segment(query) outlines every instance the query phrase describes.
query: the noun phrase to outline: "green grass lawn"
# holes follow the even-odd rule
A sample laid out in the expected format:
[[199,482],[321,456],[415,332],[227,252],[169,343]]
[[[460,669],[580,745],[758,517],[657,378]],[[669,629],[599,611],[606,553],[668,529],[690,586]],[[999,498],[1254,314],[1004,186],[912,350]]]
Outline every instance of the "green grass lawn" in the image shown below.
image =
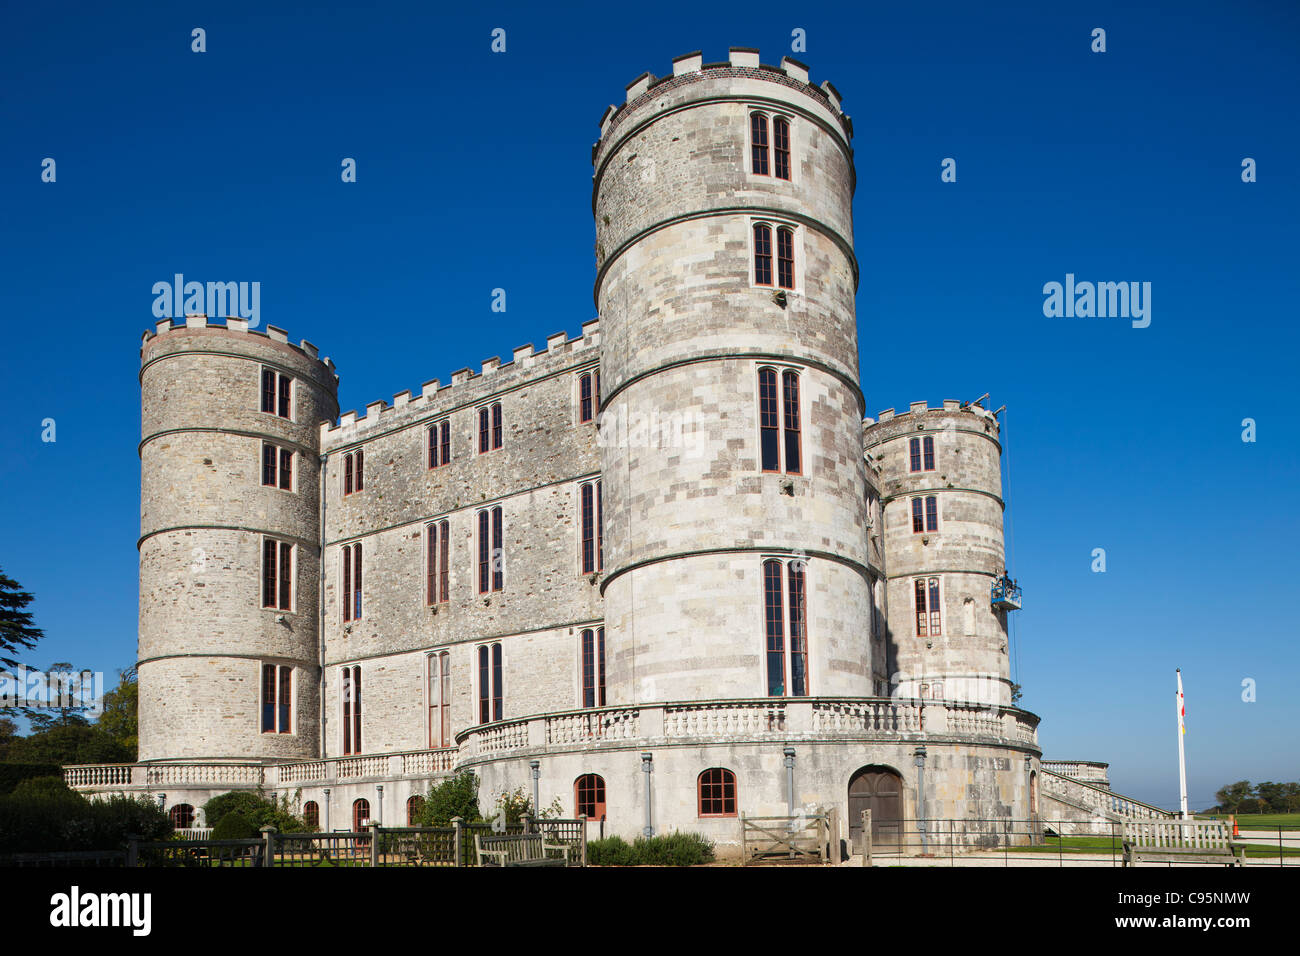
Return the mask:
[[[1238,814],[1236,818],[1239,829],[1283,828],[1292,829],[1300,829],[1300,813],[1293,814]],[[1199,814],[1196,819],[1227,819],[1227,815],[1215,814]]]
[[[1122,857],[1123,845],[1118,835],[1113,839],[1109,836],[1085,835],[1059,837],[1049,837],[1043,845],[1035,846],[1012,847],[1008,852],[1015,853],[1064,854],[1109,854],[1113,852],[1117,858]],[[1279,846],[1264,843],[1248,843],[1246,850],[1247,858],[1266,857],[1278,858]],[[1284,847],[1281,852],[1288,857],[1300,856],[1300,848]]]

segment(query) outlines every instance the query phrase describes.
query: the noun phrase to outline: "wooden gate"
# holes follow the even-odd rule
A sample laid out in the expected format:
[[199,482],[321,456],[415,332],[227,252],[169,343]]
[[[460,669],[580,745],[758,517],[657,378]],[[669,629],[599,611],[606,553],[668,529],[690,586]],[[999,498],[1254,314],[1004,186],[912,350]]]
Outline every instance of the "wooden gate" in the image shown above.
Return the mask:
[[873,844],[877,847],[899,845],[903,826],[903,790],[901,777],[889,768],[878,766],[867,766],[856,771],[850,779],[848,791],[848,813],[852,846],[860,848],[862,833],[862,810],[871,810]]

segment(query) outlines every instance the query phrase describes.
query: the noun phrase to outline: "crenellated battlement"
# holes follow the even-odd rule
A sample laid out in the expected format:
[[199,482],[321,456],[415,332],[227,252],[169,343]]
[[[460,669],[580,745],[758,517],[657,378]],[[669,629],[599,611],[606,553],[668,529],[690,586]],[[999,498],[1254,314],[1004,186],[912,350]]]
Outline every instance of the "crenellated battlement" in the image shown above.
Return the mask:
[[671,75],[660,77],[648,72],[642,74],[626,85],[624,104],[609,106],[600,118],[600,137],[591,149],[594,164],[600,146],[628,115],[650,99],[691,83],[714,78],[737,77],[766,80],[790,87],[810,95],[828,109],[837,118],[846,137],[851,139],[853,134],[851,118],[842,109],[842,101],[838,90],[827,80],[816,86],[809,81],[809,66],[788,56],[783,56],[779,67],[762,63],[757,48],[731,47],[726,62],[703,63],[702,51],[695,51],[673,58]]
[[979,402],[968,403],[946,398],[940,406],[932,408],[924,401],[911,403],[907,411],[899,413],[893,408],[884,409],[876,418],[867,417],[863,419],[864,434],[883,424],[910,418],[915,419],[915,424],[918,429],[922,429],[926,426],[922,418],[925,414],[963,412],[977,416],[992,424],[993,428],[998,428],[996,414],[986,408]]
[[156,322],[154,330],[145,330],[141,342],[141,357],[143,362],[145,347],[157,337],[176,331],[208,330],[255,336],[275,342],[281,343],[324,366],[337,383],[338,377],[333,361],[327,356],[322,358],[316,345],[305,339],[296,344],[290,342],[287,331],[275,326],[268,325],[265,332],[250,328],[247,318],[226,317],[223,324],[215,324],[206,314],[190,314],[181,319],[165,318]]
[[[497,356],[483,360],[478,373],[467,367],[451,372],[449,385],[437,379],[424,382],[418,395],[407,389],[394,395],[391,403],[382,400],[366,403],[364,415],[358,416],[355,409],[342,413],[337,423],[321,423],[321,444],[335,447],[350,443],[383,426],[409,417],[436,416],[460,404],[482,401],[492,395],[493,389],[487,380],[501,379],[502,388],[514,387],[520,383],[505,381],[516,373],[523,377],[530,372],[548,374],[559,367],[599,360],[599,318],[582,324],[582,334],[572,338],[564,330],[548,336],[545,350],[535,351],[531,343],[516,347],[509,361],[504,362]],[[479,386],[477,395],[466,390]]]

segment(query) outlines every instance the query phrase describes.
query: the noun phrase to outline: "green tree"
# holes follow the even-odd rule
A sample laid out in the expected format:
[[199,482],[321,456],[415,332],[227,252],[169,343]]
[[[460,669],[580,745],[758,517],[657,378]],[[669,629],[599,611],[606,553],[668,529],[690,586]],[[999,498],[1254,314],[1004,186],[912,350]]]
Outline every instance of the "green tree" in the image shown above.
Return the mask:
[[6,576],[0,569],[0,667],[17,668],[21,663],[12,655],[24,649],[29,650],[44,636],[42,630],[34,626],[32,614],[24,609],[34,599],[30,593],[22,591],[17,582]]
[[138,677],[136,668],[132,667],[120,672],[118,686],[104,694],[102,711],[96,725],[131,753],[127,760],[136,761],[138,752]]
[[133,752],[123,744],[95,725],[58,726],[23,737],[13,737],[7,748],[6,761],[59,765],[97,763],[120,763],[135,760]]
[[90,671],[76,672],[70,662],[54,662],[42,676],[42,688],[45,706],[38,708],[22,708],[33,732],[40,733],[57,727],[88,726],[89,722],[83,713],[91,706],[86,699],[87,686],[93,677]]
[[483,819],[479,811],[478,794],[478,779],[472,772],[461,772],[455,776],[431,787],[416,815],[416,826],[448,826],[453,818],[459,816],[466,823],[479,822]]
[[1254,790],[1249,781],[1244,780],[1226,785],[1215,793],[1221,811],[1229,813],[1238,813],[1248,806],[1253,807],[1255,797]]

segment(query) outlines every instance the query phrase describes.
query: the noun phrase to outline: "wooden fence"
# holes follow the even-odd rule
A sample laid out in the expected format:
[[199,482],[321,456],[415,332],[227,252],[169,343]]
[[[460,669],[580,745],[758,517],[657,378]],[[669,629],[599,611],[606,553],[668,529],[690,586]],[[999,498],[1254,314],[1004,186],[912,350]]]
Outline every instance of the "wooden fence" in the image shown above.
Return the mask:
[[740,813],[742,866],[764,860],[809,860],[815,858],[822,863],[839,861],[840,849],[840,825],[838,809],[833,807],[828,810],[819,809],[813,813],[803,813],[792,816],[753,817]]

